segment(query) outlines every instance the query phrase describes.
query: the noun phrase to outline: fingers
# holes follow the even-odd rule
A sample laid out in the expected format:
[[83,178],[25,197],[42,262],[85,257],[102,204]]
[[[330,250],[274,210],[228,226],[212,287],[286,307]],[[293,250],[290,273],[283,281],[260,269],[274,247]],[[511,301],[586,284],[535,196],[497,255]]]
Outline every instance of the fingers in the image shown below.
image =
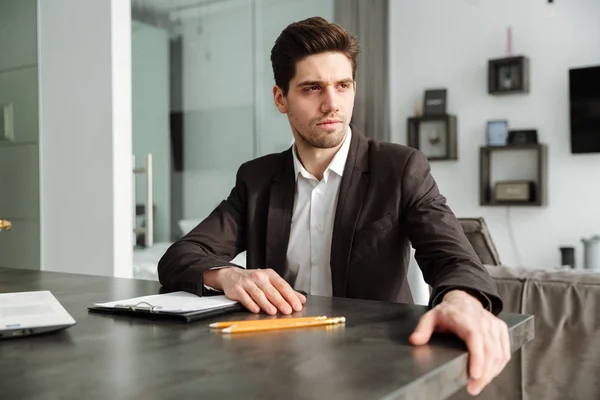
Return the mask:
[[490,368],[489,377],[490,375],[490,381],[498,375],[503,367],[504,361],[504,354],[501,336],[500,324],[492,320],[489,334],[490,338]]
[[431,337],[433,333],[436,326],[436,319],[437,310],[430,310],[421,317],[414,332],[409,338],[410,342],[415,345],[422,345],[427,343]]
[[239,301],[243,306],[251,312],[255,313],[259,313],[261,309],[252,299],[246,291],[240,284],[236,284],[233,288],[232,293],[228,294],[228,296],[230,299]]
[[[275,288],[282,298],[282,302],[284,298],[287,306],[288,304],[295,311],[301,311],[306,300],[305,296],[293,290],[291,286],[281,277],[275,272],[267,269],[271,285]],[[286,313],[291,313],[291,309],[290,311]]]
[[483,321],[483,329],[479,336],[482,337],[483,346],[485,350],[485,361],[484,372],[481,377],[470,382],[468,386],[469,393],[473,395],[478,395],[495,377],[499,375],[510,359],[510,345],[508,335],[508,331],[506,323],[495,317],[491,316]]
[[499,341],[496,341],[496,338],[492,331],[488,331],[476,336],[482,337],[483,346],[482,367],[483,372],[479,378],[475,378],[468,386],[468,391],[473,395],[478,395],[489,383],[494,378],[496,373],[495,371],[497,363]]
[[469,354],[469,360],[468,373],[470,380],[467,386],[468,392],[472,395],[478,394],[488,382],[487,378],[490,373],[490,360],[488,353],[491,348],[489,344],[490,341],[488,331],[486,328],[487,316],[476,313],[472,315],[466,314],[460,309],[449,307],[440,307],[438,324],[443,326],[447,330],[454,333],[464,341],[467,347]]
[[422,317],[410,340],[414,344],[423,344],[427,342],[434,331],[449,331],[460,337],[468,347],[469,355],[469,365],[468,372],[470,379],[467,386],[468,392],[472,395],[478,395],[488,383],[498,375],[510,360],[510,345],[507,326],[504,322],[483,308],[480,301],[466,293],[458,291],[453,291],[446,295],[441,303]]
[[[276,311],[279,310],[283,314],[290,314],[293,310],[289,303],[285,300],[280,292],[268,281],[261,281],[256,283],[258,287],[264,294],[270,303],[271,304],[276,307]],[[295,301],[298,301],[297,297]]]
[[277,309],[269,300],[263,291],[253,282],[248,282],[246,289],[247,293],[251,296],[253,301],[265,312],[270,315],[274,315],[277,313]]
[[306,302],[306,298],[304,294],[300,293],[295,291],[295,293],[298,298],[301,302],[303,304],[307,303]]
[[468,347],[469,353],[469,376],[473,379],[472,383],[475,384],[483,378],[486,370],[485,361],[485,344],[482,335],[474,329],[469,329],[466,333],[463,339]]
[[293,290],[289,284],[274,271],[270,269],[255,269],[253,270],[236,270],[234,274],[227,274],[222,285],[226,295],[230,298],[239,301],[249,310],[253,312],[260,312],[261,309],[268,314],[275,315],[278,311],[284,314],[290,314],[295,311],[301,311],[306,300],[305,296]]
[[511,359],[511,348],[510,341],[508,333],[508,328],[507,324],[503,321],[499,320],[501,335],[500,335],[504,360],[504,364],[501,367],[502,370]]

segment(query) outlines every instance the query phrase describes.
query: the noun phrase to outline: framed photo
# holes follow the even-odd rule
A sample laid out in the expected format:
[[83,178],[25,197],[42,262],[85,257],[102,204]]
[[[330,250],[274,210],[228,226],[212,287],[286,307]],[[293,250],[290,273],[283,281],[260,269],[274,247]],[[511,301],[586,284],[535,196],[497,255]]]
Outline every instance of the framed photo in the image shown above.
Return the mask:
[[501,91],[509,91],[516,90],[520,88],[520,82],[521,82],[519,65],[513,65],[502,65],[498,67],[497,78],[498,79],[497,86]]
[[507,145],[509,129],[507,120],[492,120],[487,122],[486,137],[488,146],[503,146]]
[[488,93],[496,95],[499,94],[528,93],[530,89],[530,62],[528,58],[524,56],[518,56],[499,59],[488,60]]
[[424,115],[446,115],[447,89],[431,89],[425,91],[424,108]]
[[421,151],[430,160],[458,160],[456,127],[458,121],[454,115],[425,115],[420,117],[413,117],[408,119],[408,145]]
[[420,125],[419,134],[419,149],[430,158],[447,158],[448,156],[447,140],[448,141],[447,129],[445,121],[422,121]]

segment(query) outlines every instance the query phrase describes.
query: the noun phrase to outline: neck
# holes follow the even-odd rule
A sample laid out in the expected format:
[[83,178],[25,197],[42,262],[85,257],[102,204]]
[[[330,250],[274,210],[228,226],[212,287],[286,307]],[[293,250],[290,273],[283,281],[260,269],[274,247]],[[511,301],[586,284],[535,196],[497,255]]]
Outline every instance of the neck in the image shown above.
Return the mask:
[[295,145],[296,153],[299,160],[308,172],[320,181],[323,177],[325,171],[343,144],[347,137],[345,136],[338,146],[325,149],[313,147],[303,140],[296,140]]

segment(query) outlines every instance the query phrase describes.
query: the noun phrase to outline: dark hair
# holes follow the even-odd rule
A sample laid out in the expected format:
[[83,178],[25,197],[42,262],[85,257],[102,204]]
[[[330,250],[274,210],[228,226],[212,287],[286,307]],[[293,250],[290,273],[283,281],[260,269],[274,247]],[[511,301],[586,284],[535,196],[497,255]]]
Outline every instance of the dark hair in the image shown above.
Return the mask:
[[354,80],[358,56],[360,51],[358,40],[339,25],[328,21],[320,17],[312,17],[289,25],[283,30],[277,39],[271,51],[271,61],[276,85],[282,89],[284,95],[288,94],[289,84],[295,73],[296,62],[308,56],[325,52],[340,52],[347,56],[352,64],[352,76]]

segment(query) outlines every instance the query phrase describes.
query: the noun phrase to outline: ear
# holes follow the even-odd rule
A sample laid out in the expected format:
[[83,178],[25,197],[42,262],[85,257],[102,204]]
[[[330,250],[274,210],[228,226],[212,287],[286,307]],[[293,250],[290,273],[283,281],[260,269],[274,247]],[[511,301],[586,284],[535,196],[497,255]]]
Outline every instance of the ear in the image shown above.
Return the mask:
[[274,103],[277,108],[282,114],[286,114],[288,110],[287,101],[286,97],[283,93],[282,89],[275,85],[273,88]]

